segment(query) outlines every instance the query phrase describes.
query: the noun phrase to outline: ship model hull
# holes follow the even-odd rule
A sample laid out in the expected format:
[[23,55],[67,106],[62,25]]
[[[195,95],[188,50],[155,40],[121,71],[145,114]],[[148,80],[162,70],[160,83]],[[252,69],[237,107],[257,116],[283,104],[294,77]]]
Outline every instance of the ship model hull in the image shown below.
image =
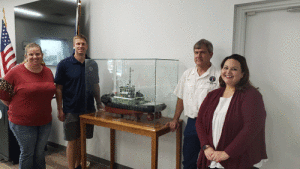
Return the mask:
[[[138,120],[141,118],[142,114],[147,113],[147,119],[151,121],[151,120],[160,118],[161,116],[161,111],[162,111],[167,107],[165,103],[154,104],[154,102],[144,101],[141,104],[139,100],[135,98],[129,101],[128,102],[129,98],[123,98],[123,99],[112,94],[106,94],[101,97],[101,101],[105,104],[105,108],[107,112],[114,113],[124,115],[135,115]],[[116,100],[122,100],[120,101],[114,101]],[[137,103],[135,105],[134,101],[135,102]]]

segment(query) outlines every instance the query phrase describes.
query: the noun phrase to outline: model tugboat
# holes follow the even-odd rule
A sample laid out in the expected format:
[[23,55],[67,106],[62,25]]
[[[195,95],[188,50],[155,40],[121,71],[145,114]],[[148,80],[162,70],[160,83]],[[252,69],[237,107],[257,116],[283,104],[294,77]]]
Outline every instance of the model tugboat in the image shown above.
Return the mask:
[[163,111],[166,107],[167,106],[163,103],[156,103],[149,101],[145,100],[145,98],[143,94],[139,91],[135,92],[135,86],[131,84],[131,69],[130,67],[129,82],[127,86],[123,86],[119,87],[119,93],[106,94],[101,97],[101,101],[105,104],[105,110],[111,113],[121,114],[121,118],[125,115],[133,115],[139,120],[143,114],[143,113],[147,113],[147,118],[150,122],[151,121],[155,118],[156,119],[161,118],[161,111]]

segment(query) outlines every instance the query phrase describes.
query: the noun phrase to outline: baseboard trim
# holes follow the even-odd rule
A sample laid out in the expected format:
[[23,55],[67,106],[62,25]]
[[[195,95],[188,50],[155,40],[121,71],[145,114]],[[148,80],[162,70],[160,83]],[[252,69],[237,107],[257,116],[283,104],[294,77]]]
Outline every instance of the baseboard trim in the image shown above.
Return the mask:
[[[110,166],[110,161],[106,160],[96,156],[89,154],[87,154],[87,160],[103,164],[107,166]],[[48,140],[48,145],[52,147],[60,149],[64,149],[65,150],[66,148],[67,147],[53,142],[49,142]],[[133,169],[131,168],[126,166],[120,165],[122,164],[115,163],[114,169]]]

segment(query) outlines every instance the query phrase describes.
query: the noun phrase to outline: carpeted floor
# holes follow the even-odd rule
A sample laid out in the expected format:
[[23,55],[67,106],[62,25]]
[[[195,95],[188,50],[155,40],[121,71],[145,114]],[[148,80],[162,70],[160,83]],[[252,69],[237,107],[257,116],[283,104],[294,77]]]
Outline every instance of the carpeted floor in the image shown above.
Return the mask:
[[[65,149],[63,148],[56,148],[49,146],[48,147],[46,159],[46,165],[47,163],[46,169],[67,169],[67,162],[66,158]],[[0,169],[18,169],[18,164],[13,165],[11,162],[0,161]],[[90,165],[89,169],[107,169],[110,167],[98,162],[92,161],[90,161]]]

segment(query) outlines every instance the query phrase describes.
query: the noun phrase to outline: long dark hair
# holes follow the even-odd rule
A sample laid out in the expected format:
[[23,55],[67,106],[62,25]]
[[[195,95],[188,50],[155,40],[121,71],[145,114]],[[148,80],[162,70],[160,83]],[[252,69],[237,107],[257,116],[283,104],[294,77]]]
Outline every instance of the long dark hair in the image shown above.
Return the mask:
[[[238,91],[242,91],[250,87],[254,87],[251,83],[249,79],[250,75],[246,60],[246,58],[245,57],[238,54],[232,54],[232,55],[225,58],[224,59],[221,64],[221,69],[222,69],[225,63],[228,59],[233,59],[239,62],[241,66],[241,70],[243,74],[243,76],[237,84],[235,85],[235,89]],[[226,87],[226,83],[223,80],[221,76],[220,77],[219,79],[220,87]]]

